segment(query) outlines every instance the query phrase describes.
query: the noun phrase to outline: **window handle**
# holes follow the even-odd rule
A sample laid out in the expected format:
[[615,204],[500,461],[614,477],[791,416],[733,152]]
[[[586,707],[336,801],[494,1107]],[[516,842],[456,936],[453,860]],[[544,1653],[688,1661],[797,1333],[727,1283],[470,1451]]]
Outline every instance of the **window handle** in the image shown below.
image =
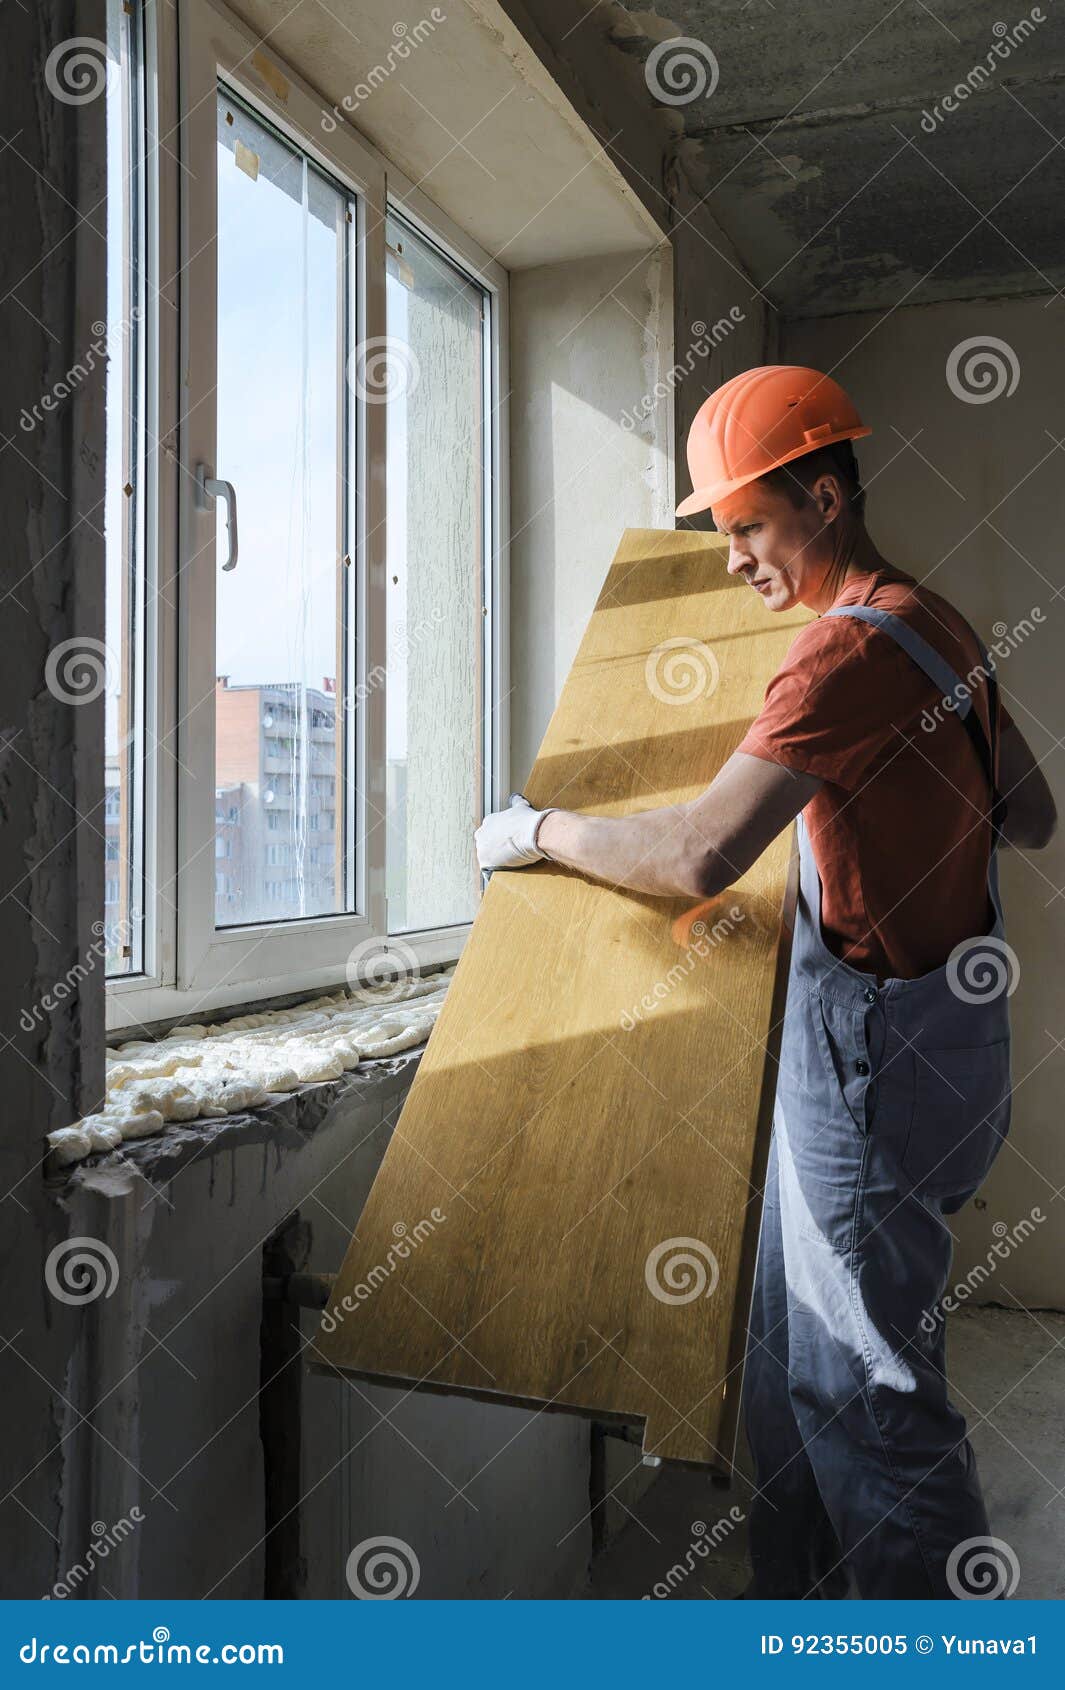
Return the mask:
[[196,478],[197,496],[197,508],[207,510],[211,501],[220,498],[225,502],[227,519],[228,557],[222,568],[227,571],[235,567],[238,560],[238,529],[236,492],[232,482],[207,476],[205,465],[201,463],[197,468]]

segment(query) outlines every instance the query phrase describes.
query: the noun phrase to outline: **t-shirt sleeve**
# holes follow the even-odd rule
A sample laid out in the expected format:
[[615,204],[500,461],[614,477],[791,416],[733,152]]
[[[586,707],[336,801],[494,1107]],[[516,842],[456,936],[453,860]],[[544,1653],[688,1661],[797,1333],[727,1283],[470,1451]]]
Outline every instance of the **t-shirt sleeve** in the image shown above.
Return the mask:
[[876,761],[902,745],[935,691],[926,677],[901,651],[894,640],[866,624],[850,618],[833,618],[809,624],[796,638],[782,667],[768,685],[762,710],[736,749],[854,791],[867,779]]

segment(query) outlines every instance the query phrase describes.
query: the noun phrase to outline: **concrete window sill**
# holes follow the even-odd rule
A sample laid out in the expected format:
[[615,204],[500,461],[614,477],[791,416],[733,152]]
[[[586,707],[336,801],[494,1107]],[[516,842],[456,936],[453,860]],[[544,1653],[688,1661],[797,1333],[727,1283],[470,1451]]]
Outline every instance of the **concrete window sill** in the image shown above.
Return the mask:
[[102,1109],[50,1134],[46,1178],[60,1183],[78,1168],[137,1167],[150,1178],[154,1170],[167,1176],[207,1150],[240,1141],[304,1142],[340,1100],[358,1101],[408,1087],[443,1003],[454,968],[447,968],[399,984],[332,994],[276,1011],[252,1011],[221,1022],[176,1028],[162,1039],[133,1041],[109,1051],[107,1093]]
[[335,1079],[310,1083],[290,1092],[278,1094],[257,1107],[218,1118],[166,1123],[162,1131],[148,1138],[128,1140],[115,1150],[97,1154],[47,1173],[46,1184],[52,1195],[79,1185],[107,1191],[119,1176],[123,1185],[131,1167],[156,1186],[171,1179],[193,1161],[209,1158],[233,1147],[264,1144],[295,1150],[306,1144],[338,1104],[379,1100],[384,1106],[392,1095],[399,1104],[412,1082],[427,1044],[423,1043],[393,1056],[362,1062],[359,1067]]

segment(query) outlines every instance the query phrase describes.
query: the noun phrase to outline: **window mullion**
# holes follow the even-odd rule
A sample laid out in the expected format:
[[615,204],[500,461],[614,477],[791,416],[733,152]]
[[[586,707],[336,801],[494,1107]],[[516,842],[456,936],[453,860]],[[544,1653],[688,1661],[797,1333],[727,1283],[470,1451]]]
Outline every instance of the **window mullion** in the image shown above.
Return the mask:
[[215,887],[214,845],[215,625],[216,524],[213,510],[198,509],[196,479],[199,464],[215,476],[217,443],[215,396],[218,376],[216,322],[217,273],[216,108],[216,61],[207,31],[182,31],[182,85],[184,96],[179,137],[182,209],[181,368],[179,446],[179,626],[177,879],[178,929],[177,985],[186,990],[210,983],[203,969],[212,942]]

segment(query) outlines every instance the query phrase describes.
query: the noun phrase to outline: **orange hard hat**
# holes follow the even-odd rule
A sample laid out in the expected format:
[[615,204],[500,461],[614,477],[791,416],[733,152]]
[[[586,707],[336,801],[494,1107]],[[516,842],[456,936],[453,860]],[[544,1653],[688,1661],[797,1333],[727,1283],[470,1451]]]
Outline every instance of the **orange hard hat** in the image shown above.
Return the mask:
[[701,405],[690,427],[685,448],[694,491],[676,507],[677,517],[707,510],[748,483],[801,456],[835,442],[869,435],[847,393],[829,376],[804,366],[764,365],[743,372],[722,385]]

